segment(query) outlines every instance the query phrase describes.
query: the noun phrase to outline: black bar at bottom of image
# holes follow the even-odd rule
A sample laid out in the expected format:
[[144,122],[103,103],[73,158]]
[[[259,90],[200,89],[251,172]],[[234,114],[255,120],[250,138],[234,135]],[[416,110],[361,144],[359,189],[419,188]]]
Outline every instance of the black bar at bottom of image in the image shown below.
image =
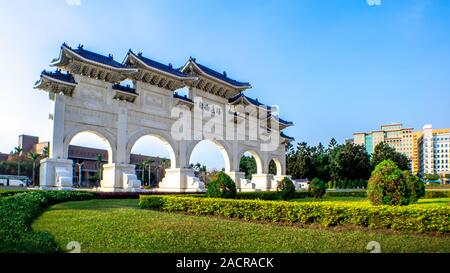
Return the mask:
[[362,272],[361,264],[365,269],[378,270],[385,270],[388,264],[390,269],[397,267],[403,271],[416,268],[418,262],[433,259],[434,267],[445,266],[444,262],[450,254],[329,254],[226,254],[208,254],[203,254],[0,254],[0,262],[13,263],[15,268],[29,267],[35,270],[41,267],[47,271],[62,269],[66,267],[75,270],[96,269],[105,269],[110,268],[116,270],[131,270],[144,267],[153,272],[165,271],[170,272],[290,272],[293,268],[301,271],[314,270],[340,269],[349,272]]

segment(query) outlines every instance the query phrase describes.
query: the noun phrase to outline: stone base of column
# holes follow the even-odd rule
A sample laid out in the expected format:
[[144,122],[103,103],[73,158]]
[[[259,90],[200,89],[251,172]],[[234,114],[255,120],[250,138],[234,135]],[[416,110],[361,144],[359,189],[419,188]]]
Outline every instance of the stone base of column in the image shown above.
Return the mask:
[[143,191],[141,188],[141,181],[137,179],[135,172],[135,165],[129,164],[107,164],[103,166],[103,175],[101,183],[100,191],[107,192],[130,192]]
[[206,192],[205,184],[196,177],[194,171],[188,168],[176,168],[172,169],[165,169],[165,176],[161,182],[159,183],[159,187],[156,191],[163,192],[182,192],[186,193],[187,192],[192,193],[199,192]]
[[73,161],[71,160],[63,159],[45,158],[40,161],[40,189],[47,190],[73,190]]
[[255,184],[255,190],[264,191],[266,191],[271,190],[272,186],[271,186],[273,178],[273,175],[271,174],[254,174],[253,173],[251,182]]
[[237,191],[240,192],[251,191],[255,191],[255,184],[249,179],[245,179],[245,173],[243,172],[227,172],[227,173],[232,179],[235,182]]
[[284,178],[288,178],[292,180],[291,177],[292,176],[282,175],[275,175],[273,178],[271,185],[271,189],[269,190],[274,191],[278,190],[277,189],[277,186],[278,182],[283,180]]

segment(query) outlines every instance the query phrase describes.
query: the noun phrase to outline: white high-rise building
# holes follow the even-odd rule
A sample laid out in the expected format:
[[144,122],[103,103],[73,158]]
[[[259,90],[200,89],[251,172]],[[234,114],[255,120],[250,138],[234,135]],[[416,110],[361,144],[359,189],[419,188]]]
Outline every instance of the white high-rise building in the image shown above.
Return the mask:
[[426,174],[450,174],[450,132],[447,130],[437,131],[439,130],[433,130],[432,125],[425,125],[423,128],[423,136],[419,144],[420,150],[420,156],[422,163],[420,167],[421,171]]

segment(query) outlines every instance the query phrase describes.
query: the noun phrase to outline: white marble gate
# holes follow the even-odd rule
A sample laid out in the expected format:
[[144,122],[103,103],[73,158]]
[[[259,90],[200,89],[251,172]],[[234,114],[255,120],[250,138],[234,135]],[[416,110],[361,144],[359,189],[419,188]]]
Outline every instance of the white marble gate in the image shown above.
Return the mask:
[[[82,47],[72,48],[63,43],[58,59],[54,59],[50,64],[58,69],[53,72],[43,71],[35,88],[47,91],[52,104],[50,119],[53,125],[53,137],[51,142],[49,158],[41,160],[41,187],[63,189],[72,187],[72,161],[68,159],[68,147],[73,137],[82,132],[91,132],[101,137],[108,145],[108,164],[104,165],[101,186],[102,191],[137,191],[141,184],[135,174],[135,166],[130,163],[130,154],[133,146],[141,137],[149,135],[154,136],[161,140],[169,152],[171,164],[157,190],[172,192],[196,192],[205,190],[202,182],[194,176],[194,172],[189,166],[190,156],[197,143],[204,139],[209,139],[217,145],[224,158],[226,172],[233,178],[239,190],[269,190],[275,188],[275,183],[285,175],[285,142],[291,140],[280,131],[293,124],[279,118],[273,109],[242,94],[251,85],[247,83],[238,82],[227,77],[226,73],[219,73],[198,63],[191,57],[184,66],[178,69],[151,60],[130,50],[122,63],[116,62],[112,56],[104,56],[87,50]],[[242,155],[247,152],[251,153],[257,161],[257,172],[251,181],[244,179],[244,174],[239,171],[239,163]],[[269,163],[273,159],[277,167],[276,176],[269,174]],[[188,97],[177,95],[176,90],[185,87],[189,89]],[[125,80],[132,81],[132,87],[119,84]],[[183,131],[183,137],[174,136],[174,131]]]

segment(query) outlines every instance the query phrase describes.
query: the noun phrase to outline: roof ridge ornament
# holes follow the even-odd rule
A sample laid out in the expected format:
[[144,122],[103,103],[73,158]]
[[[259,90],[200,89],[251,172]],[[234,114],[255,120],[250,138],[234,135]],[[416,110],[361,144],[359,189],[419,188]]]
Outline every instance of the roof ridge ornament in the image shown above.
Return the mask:
[[138,52],[137,56],[138,54],[139,58],[140,56],[141,58],[143,53],[142,52]]
[[173,67],[172,63],[169,63],[168,65],[172,70],[173,68]]
[[113,54],[108,54],[108,58],[112,60],[114,59],[113,56]]
[[227,76],[227,75],[226,71],[223,71],[223,74],[226,78]]
[[83,50],[84,46],[83,44],[79,44],[78,47],[79,50]]

